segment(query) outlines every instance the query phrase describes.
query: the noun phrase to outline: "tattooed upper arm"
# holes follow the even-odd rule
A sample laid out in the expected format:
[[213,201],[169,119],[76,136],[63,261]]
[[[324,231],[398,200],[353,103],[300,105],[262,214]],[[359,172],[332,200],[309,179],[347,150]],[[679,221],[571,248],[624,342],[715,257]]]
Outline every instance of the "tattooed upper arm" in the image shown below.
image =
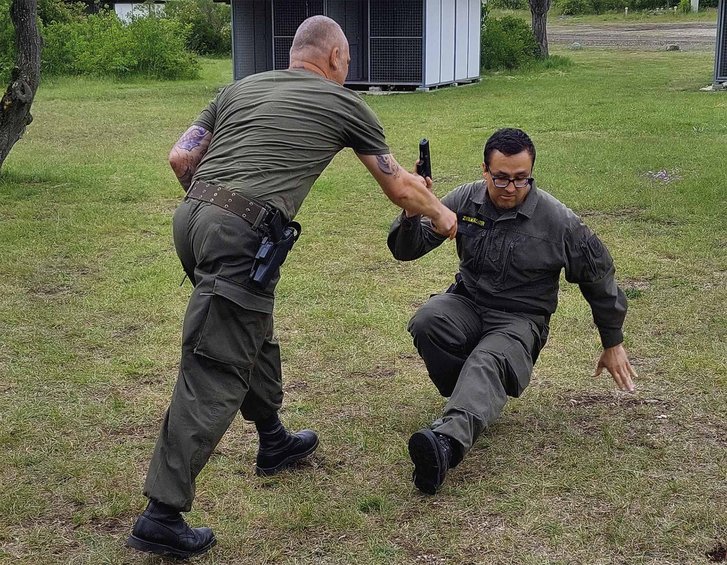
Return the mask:
[[188,151],[192,151],[200,147],[204,150],[209,144],[211,137],[210,133],[204,128],[200,126],[193,125],[181,136],[176,145],[177,147]]
[[398,178],[400,171],[400,167],[392,155],[388,154],[386,155],[377,155],[376,158],[379,170],[387,175],[392,175],[394,178]]

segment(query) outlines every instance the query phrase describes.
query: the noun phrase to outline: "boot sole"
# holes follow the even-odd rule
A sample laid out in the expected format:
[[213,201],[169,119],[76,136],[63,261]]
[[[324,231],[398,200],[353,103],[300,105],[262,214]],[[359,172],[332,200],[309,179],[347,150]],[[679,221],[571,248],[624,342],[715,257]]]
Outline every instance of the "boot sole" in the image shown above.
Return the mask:
[[255,471],[257,476],[272,476],[282,471],[296,462],[301,460],[310,455],[317,449],[319,443],[318,438],[314,445],[304,452],[289,456],[276,466],[265,468],[256,465]]
[[437,444],[437,440],[434,432],[427,430],[422,430],[413,434],[409,440],[408,447],[410,457],[415,466],[413,477],[414,483],[418,490],[424,493],[432,495],[436,494],[441,487],[444,479],[442,472],[443,462]]
[[141,551],[174,558],[182,560],[197,556],[205,553],[211,549],[216,543],[216,539],[214,536],[207,545],[196,551],[185,551],[177,549],[173,547],[144,540],[133,535],[130,535],[126,542],[127,547]]

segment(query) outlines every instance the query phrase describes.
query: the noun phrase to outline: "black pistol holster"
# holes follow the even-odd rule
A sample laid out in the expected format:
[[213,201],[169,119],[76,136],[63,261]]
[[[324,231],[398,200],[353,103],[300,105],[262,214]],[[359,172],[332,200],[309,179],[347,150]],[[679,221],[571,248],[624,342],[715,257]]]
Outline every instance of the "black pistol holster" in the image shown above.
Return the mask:
[[301,225],[297,222],[292,221],[284,224],[280,212],[276,211],[270,220],[261,227],[266,233],[262,240],[255,257],[250,276],[252,281],[262,288],[266,288],[285,260],[288,254],[299,237],[302,231]]

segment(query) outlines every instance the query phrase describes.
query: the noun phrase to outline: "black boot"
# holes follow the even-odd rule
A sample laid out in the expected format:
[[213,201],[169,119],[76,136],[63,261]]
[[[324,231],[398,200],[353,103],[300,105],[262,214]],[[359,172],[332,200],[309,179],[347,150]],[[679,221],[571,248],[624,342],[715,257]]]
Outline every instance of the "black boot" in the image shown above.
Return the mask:
[[433,495],[439,490],[444,481],[447,472],[452,462],[453,450],[452,440],[447,436],[436,433],[429,429],[422,429],[412,435],[408,445],[409,453],[414,466],[413,479],[416,487],[422,492]]
[[278,473],[294,463],[306,457],[315,451],[318,445],[318,438],[314,431],[308,430],[303,430],[294,434],[289,433],[284,427],[276,415],[265,420],[255,422],[259,434],[260,444],[256,464],[256,474],[260,476],[270,476]]
[[146,509],[136,521],[131,535],[127,540],[127,546],[146,552],[183,559],[203,554],[215,545],[216,539],[210,528],[190,528],[177,510],[169,506],[151,499]]

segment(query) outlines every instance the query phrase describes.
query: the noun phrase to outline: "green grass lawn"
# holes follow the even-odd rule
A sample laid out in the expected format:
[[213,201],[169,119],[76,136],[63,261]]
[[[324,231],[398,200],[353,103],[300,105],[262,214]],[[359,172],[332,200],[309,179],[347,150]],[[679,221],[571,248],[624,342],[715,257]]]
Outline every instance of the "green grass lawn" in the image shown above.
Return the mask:
[[[430,137],[437,194],[478,177],[483,142],[496,127],[515,126],[529,131],[539,151],[535,175],[540,185],[581,214],[609,246],[630,302],[625,341],[639,374],[636,395],[617,393],[610,378],[591,378],[600,346],[587,306],[575,287],[564,284],[548,342],[526,394],[508,404],[500,421],[484,435],[435,498],[414,491],[406,446],[409,435],[438,415],[444,403],[430,383],[404,328],[416,307],[448,285],[457,266],[453,242],[412,264],[396,262],[384,242],[396,211],[350,151],[340,154],[317,183],[299,215],[304,235],[286,263],[277,301],[277,326],[284,354],[286,397],[282,418],[292,427],[311,426],[321,434],[321,448],[307,465],[267,480],[254,477],[255,435],[253,426],[237,419],[201,475],[190,523],[214,527],[220,541],[205,563],[491,564],[707,564],[706,552],[727,541],[726,201],[727,94],[698,91],[712,80],[713,54],[684,52],[634,53],[585,50],[568,54],[574,66],[528,74],[496,74],[475,85],[426,93],[366,97],[385,125],[393,152],[402,163],[414,164],[419,137]],[[143,500],[140,492],[155,438],[175,380],[181,321],[189,293],[171,243],[171,215],[182,193],[165,161],[168,150],[231,73],[229,61],[205,61],[202,80],[122,83],[77,78],[45,81],[33,106],[35,121],[7,159],[0,186],[0,563],[159,563],[122,547]]]

